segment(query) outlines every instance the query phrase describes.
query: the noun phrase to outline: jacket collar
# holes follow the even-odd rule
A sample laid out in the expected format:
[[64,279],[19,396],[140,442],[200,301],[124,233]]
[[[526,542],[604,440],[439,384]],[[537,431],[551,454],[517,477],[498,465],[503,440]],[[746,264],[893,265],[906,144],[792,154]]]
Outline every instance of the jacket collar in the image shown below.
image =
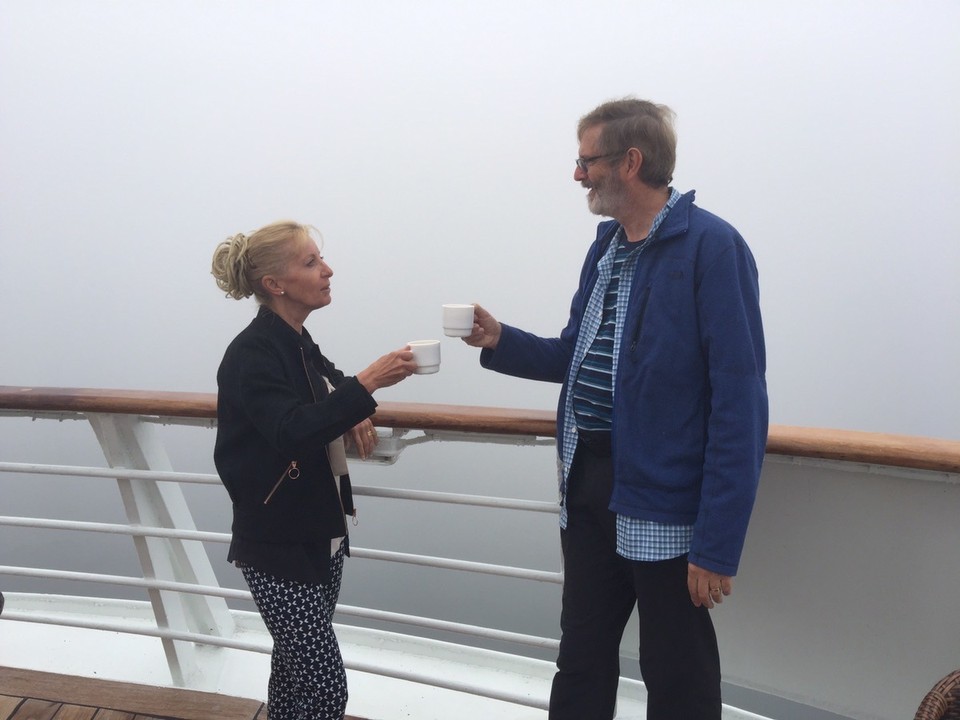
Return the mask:
[[687,231],[689,227],[689,223],[690,211],[695,198],[695,191],[691,190],[686,193],[682,194],[673,207],[658,229],[655,234],[654,241],[661,240],[681,234]]
[[[690,212],[695,196],[695,191],[691,190],[681,196],[657,229],[651,242],[658,242],[688,231]],[[611,220],[600,224],[598,228],[598,235],[601,242],[601,254],[623,226],[617,220]]]
[[294,349],[302,348],[308,350],[314,347],[314,342],[305,326],[299,334],[284,320],[265,305],[260,305],[257,315],[253,322],[276,339]]

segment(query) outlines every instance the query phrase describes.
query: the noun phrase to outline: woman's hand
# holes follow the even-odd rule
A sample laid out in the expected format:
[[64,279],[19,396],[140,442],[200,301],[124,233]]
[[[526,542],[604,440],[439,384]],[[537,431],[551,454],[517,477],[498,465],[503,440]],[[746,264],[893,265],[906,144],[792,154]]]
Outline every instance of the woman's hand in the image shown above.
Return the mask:
[[408,345],[404,347],[387,354],[372,363],[369,367],[357,374],[357,379],[371,394],[377,389],[391,386],[412,375],[417,367]]
[[372,453],[378,442],[378,436],[371,420],[366,419],[349,430],[345,437],[348,445],[352,444],[356,449],[361,459],[365,459]]
[[481,348],[496,349],[501,335],[501,324],[487,311],[479,305],[475,304],[473,333],[461,339],[468,345]]

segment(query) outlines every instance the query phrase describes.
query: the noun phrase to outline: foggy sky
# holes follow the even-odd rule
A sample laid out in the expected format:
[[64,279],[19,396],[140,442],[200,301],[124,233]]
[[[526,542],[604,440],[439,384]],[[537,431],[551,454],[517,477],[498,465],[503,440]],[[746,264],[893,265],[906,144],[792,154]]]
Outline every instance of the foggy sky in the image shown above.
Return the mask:
[[[0,5],[0,283],[2,349],[0,384],[215,391],[215,372],[225,345],[255,314],[254,302],[225,300],[208,272],[214,245],[228,236],[286,217],[315,225],[325,234],[325,256],[334,270],[332,305],[313,314],[306,325],[328,355],[349,374],[409,340],[441,336],[440,303],[480,302],[503,321],[549,336],[563,328],[583,257],[600,219],[587,212],[584,190],[573,180],[577,119],[603,100],[631,94],[668,104],[676,111],[679,146],[674,185],[740,229],[759,262],[772,422],[960,438],[960,215],[956,211],[960,179],[960,5],[955,2],[581,2],[260,2],[4,0]],[[444,337],[442,372],[377,392],[377,399],[553,409],[558,387],[494,375],[479,368],[475,350]]]

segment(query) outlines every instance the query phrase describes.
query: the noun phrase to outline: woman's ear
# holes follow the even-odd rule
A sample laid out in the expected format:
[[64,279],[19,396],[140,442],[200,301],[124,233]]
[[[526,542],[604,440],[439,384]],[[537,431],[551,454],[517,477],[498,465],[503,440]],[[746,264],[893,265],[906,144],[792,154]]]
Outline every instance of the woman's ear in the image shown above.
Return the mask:
[[266,275],[261,278],[261,283],[267,294],[274,295],[283,295],[285,294],[282,288],[273,275]]

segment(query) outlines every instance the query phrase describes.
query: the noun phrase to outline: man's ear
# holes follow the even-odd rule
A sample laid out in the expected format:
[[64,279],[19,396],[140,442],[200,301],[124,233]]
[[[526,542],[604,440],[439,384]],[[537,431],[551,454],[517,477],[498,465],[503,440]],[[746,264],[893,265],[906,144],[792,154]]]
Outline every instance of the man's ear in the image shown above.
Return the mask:
[[625,162],[622,166],[628,178],[635,177],[640,177],[640,172],[643,162],[643,156],[641,152],[638,148],[632,147],[627,150],[625,158]]

